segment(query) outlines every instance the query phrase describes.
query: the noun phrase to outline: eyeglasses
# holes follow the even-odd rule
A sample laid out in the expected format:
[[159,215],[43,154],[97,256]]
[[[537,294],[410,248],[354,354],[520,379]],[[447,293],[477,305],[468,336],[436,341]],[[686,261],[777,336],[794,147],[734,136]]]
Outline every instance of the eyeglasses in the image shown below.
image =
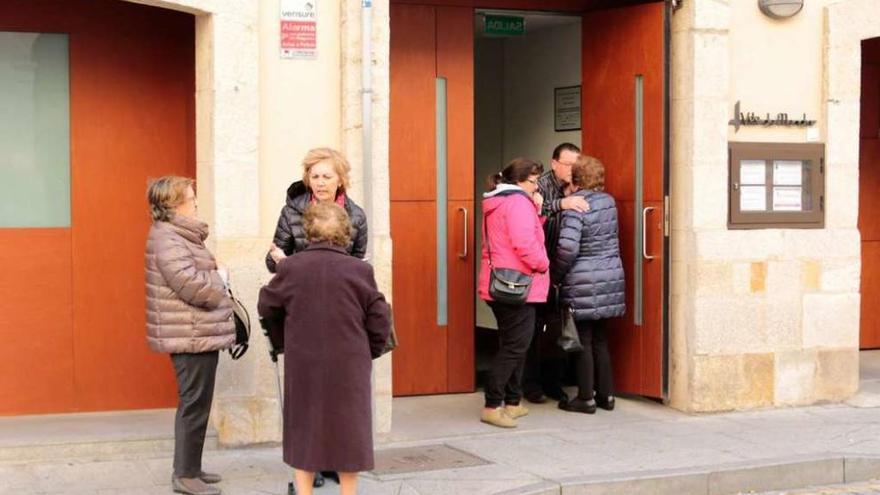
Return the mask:
[[570,163],[564,162],[557,160],[552,160],[559,164],[567,167],[571,167],[575,164],[574,163]]
[[529,182],[533,184],[533,185],[537,185],[538,184],[538,180],[536,179],[527,179],[527,182]]

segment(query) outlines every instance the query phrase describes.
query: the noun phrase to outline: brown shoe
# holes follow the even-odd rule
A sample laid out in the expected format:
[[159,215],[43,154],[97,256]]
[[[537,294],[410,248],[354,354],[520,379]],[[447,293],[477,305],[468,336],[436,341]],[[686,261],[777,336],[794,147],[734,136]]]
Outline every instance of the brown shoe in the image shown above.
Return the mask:
[[528,408],[521,403],[516,405],[505,405],[504,410],[509,417],[516,419],[528,415],[530,411]]
[[190,495],[221,495],[221,490],[215,487],[208,485],[199,478],[179,478],[173,475],[172,480],[172,488],[174,492]]
[[504,408],[499,407],[497,408],[483,408],[481,414],[480,420],[485,423],[502,428],[515,428],[517,425],[517,421],[505,412]]
[[200,471],[198,478],[205,483],[210,484],[214,484],[218,483],[222,481],[221,475],[215,473],[211,473],[203,471]]

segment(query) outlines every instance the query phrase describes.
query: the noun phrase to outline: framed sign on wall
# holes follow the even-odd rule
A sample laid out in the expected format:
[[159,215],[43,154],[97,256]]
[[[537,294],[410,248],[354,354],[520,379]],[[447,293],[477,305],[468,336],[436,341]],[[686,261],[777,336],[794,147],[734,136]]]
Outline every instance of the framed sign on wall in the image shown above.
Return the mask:
[[554,127],[556,132],[581,130],[581,85],[577,86],[571,86],[554,88]]

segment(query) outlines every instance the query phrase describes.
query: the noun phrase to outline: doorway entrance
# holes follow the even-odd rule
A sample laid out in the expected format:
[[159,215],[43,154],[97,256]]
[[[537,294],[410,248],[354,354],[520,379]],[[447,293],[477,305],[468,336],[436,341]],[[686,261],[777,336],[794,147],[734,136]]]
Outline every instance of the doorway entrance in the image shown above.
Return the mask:
[[4,344],[0,350],[0,415],[50,413],[171,407],[176,403],[176,384],[167,356],[150,353],[145,341],[144,248],[150,220],[144,195],[148,178],[169,174],[195,176],[195,120],[194,19],[192,15],[115,0],[8,0],[0,13],[0,302],[0,335]]
[[[394,243],[393,278],[395,321],[401,344],[394,353],[393,380],[394,396],[472,391],[474,387],[475,326],[487,326],[484,312],[474,298],[475,269],[480,252],[474,247],[481,219],[475,212],[486,170],[498,171],[506,161],[523,154],[548,164],[552,148],[564,140],[582,144],[585,153],[601,158],[608,170],[606,190],[616,197],[620,214],[620,234],[627,279],[627,316],[614,322],[612,347],[616,387],[619,392],[662,398],[664,387],[664,291],[666,248],[664,233],[666,179],[665,160],[664,27],[666,8],[662,1],[609,9],[596,9],[596,2],[534,2],[534,9],[556,9],[575,18],[562,19],[584,33],[571,40],[577,58],[549,75],[517,74],[506,53],[501,55],[502,77],[493,93],[481,76],[500,60],[480,41],[475,6],[423,4],[402,0],[391,4],[391,233]],[[556,88],[580,89],[580,127],[558,130],[554,123],[554,92]],[[502,106],[518,90],[518,105],[503,113],[494,129],[501,129],[501,145],[485,136],[479,110],[475,129],[475,107],[484,108],[500,97]],[[534,47],[526,35],[517,40],[501,39],[501,45],[523,44],[511,57]],[[530,8],[521,1],[509,6],[498,0],[491,8]],[[498,13],[514,17],[529,15],[527,11]],[[518,111],[525,127],[516,128]],[[549,123],[536,116],[549,113]]]

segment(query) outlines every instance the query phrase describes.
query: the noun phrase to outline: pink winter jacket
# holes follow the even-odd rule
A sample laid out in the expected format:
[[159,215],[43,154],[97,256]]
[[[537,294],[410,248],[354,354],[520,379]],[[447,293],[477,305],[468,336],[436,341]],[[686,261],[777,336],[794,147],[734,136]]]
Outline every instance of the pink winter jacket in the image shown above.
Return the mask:
[[[510,192],[523,190],[515,185],[500,184],[493,192],[484,194],[483,206],[484,232],[487,231],[488,241],[491,245],[493,265],[498,268],[511,268],[534,276],[527,299],[531,303],[546,302],[550,283],[548,271],[549,262],[545,248],[542,220],[538,215],[535,205],[526,195]],[[487,239],[483,240],[478,292],[482,300],[492,301],[488,291],[489,281],[489,257],[487,247]]]

